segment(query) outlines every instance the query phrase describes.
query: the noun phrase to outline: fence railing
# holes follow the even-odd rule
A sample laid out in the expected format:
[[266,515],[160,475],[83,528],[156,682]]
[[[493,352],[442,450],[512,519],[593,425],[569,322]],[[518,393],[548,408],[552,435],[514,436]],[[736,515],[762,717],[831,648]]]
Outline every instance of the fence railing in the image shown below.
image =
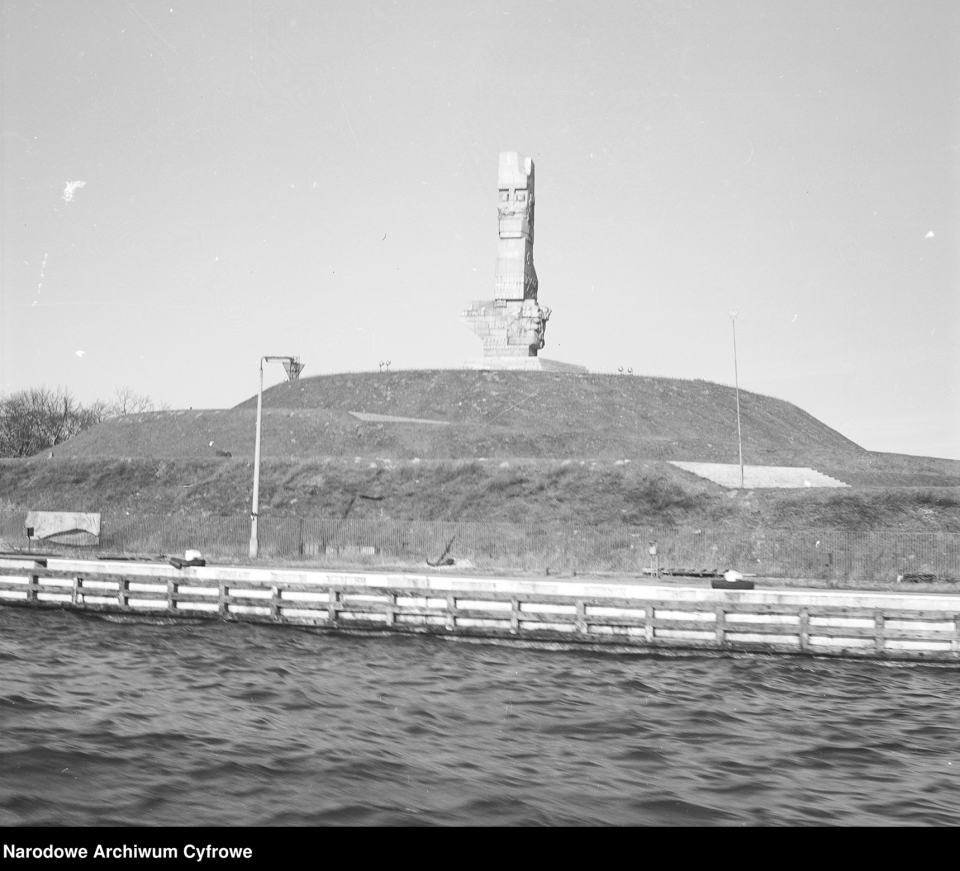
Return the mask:
[[[649,545],[656,541],[658,566],[663,570],[735,570],[764,576],[841,580],[893,580],[899,575],[928,575],[939,580],[960,579],[960,534],[944,533],[813,531],[762,529],[747,532],[553,523],[516,524],[260,517],[260,558],[303,560],[322,565],[421,566],[447,553],[461,564],[478,568],[560,573],[604,571],[638,573],[650,567]],[[103,513],[100,546],[86,553],[157,556],[199,549],[206,558],[244,558],[248,552],[250,525],[248,516],[127,515]],[[0,539],[8,550],[27,551],[23,511],[0,512]],[[48,542],[33,542],[34,550],[77,552]]]
[[745,592],[670,585],[577,581],[555,583],[548,579],[498,580],[417,574],[276,569],[271,571],[239,566],[213,566],[179,569],[160,563],[0,557],[0,605],[21,607],[82,609],[124,615],[163,614],[172,619],[212,619],[297,625],[332,631],[422,633],[580,645],[748,651],[955,661],[960,657],[960,596],[859,591],[760,590]]

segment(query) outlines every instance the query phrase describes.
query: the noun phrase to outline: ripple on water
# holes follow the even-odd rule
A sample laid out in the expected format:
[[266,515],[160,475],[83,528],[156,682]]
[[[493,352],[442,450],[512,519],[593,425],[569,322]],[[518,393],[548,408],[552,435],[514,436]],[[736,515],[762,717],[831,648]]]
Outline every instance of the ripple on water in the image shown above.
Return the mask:
[[960,824],[959,667],[759,656],[629,656],[521,649],[423,639],[335,637],[277,627],[221,624],[115,623],[62,613],[0,608],[0,733],[0,824],[107,825],[152,824],[306,825],[569,824],[922,824]]

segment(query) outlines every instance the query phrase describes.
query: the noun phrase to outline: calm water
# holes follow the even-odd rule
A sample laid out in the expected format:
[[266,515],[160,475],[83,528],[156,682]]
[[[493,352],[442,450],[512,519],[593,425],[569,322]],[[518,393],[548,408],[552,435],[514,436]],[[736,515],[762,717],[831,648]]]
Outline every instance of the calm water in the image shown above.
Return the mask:
[[185,625],[114,624],[89,616],[0,608],[0,824],[110,825],[517,824],[960,824],[960,667],[766,657],[657,657],[532,650],[418,639],[329,637],[285,628],[227,624]]

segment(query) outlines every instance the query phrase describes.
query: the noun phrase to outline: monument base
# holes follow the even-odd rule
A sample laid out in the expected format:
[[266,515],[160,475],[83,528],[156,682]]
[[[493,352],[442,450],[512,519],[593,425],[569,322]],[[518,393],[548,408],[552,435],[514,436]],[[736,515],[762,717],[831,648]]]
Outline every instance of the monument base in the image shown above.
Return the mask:
[[543,358],[541,357],[504,356],[500,357],[489,357],[467,360],[464,367],[473,370],[544,371],[586,374],[588,372],[587,367]]

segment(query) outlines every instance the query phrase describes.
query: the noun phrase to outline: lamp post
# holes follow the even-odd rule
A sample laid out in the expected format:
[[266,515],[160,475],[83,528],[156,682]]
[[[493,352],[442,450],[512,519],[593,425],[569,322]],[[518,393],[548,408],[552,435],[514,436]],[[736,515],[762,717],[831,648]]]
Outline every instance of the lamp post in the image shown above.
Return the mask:
[[282,362],[290,381],[298,379],[300,373],[304,367],[299,361],[299,357],[277,356],[265,356],[260,359],[255,448],[253,492],[251,518],[251,530],[249,546],[249,557],[253,559],[257,558],[259,549],[258,532],[259,480],[260,474],[262,407],[263,377],[263,362]]
[[739,394],[737,363],[736,340],[735,322],[739,311],[735,309],[729,311],[733,328],[734,359],[735,365],[735,381],[737,410],[738,440],[740,471],[740,488],[744,489],[744,471],[742,449],[741,424]]

